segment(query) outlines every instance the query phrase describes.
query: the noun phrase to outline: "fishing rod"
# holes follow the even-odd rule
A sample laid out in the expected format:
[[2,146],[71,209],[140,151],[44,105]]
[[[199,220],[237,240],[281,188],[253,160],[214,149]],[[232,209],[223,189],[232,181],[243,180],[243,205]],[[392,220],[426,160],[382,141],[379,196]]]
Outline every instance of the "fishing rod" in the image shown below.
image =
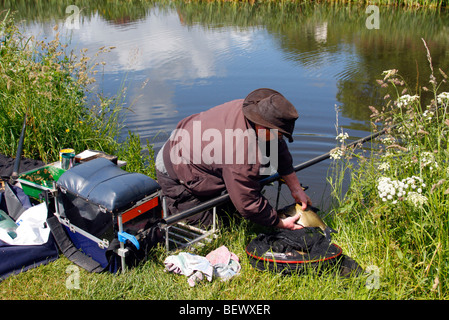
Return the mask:
[[[193,215],[227,202],[230,198],[229,194],[225,193],[225,194],[219,196],[201,204],[195,207],[165,218],[161,222],[161,227],[165,228],[185,219]],[[328,152],[298,165],[294,166],[294,171],[297,172],[318,163],[330,158],[331,151]],[[360,145],[377,137],[387,132],[392,127],[387,127],[380,131],[355,141],[347,145],[348,148],[354,146]],[[266,185],[275,181],[282,177],[277,173],[261,180],[260,182],[262,185]]]
[[21,133],[16,154],[16,158],[14,164],[13,171],[10,178],[10,184],[14,184],[17,179],[18,179],[19,173],[20,162],[23,149],[23,145],[25,133],[26,126],[27,114],[25,114]]
[[[294,167],[294,171],[297,172],[327,159],[331,157],[331,151],[330,151],[322,155],[316,157]],[[387,127],[380,131],[355,141],[351,143],[346,146],[348,148],[355,146],[360,145],[368,141],[372,140],[388,131],[392,127]],[[273,182],[281,178],[278,172],[266,178],[261,180],[261,183],[265,185]]]

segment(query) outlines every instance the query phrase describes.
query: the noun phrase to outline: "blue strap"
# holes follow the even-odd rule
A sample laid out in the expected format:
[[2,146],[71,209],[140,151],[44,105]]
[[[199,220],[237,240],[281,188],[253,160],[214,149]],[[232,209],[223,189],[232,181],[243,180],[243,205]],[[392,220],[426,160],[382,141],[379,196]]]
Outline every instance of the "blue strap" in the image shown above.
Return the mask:
[[118,232],[118,239],[119,241],[124,243],[127,239],[128,240],[135,245],[135,246],[138,250],[140,249],[140,245],[138,241],[135,236],[132,235],[125,232]]

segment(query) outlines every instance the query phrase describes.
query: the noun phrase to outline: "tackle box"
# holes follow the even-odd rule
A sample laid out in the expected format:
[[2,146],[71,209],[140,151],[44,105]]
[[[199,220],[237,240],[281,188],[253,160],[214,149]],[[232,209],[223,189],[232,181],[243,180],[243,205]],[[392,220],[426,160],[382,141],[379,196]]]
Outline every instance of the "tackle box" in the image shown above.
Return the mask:
[[[110,161],[104,158],[98,158],[72,167],[61,175],[56,184],[56,215],[75,246],[111,272],[116,272],[119,268],[124,269],[131,262],[126,257],[131,253],[145,250],[143,243],[150,229],[161,216],[161,205],[159,201],[160,188],[157,182],[144,174],[126,172]],[[114,250],[115,263],[111,263],[110,252],[111,243],[119,241],[120,248]]]
[[20,174],[17,180],[20,183],[25,194],[33,198],[38,199],[40,194],[44,191],[49,190],[53,190],[54,184],[65,171],[59,166],[59,162],[55,162]]

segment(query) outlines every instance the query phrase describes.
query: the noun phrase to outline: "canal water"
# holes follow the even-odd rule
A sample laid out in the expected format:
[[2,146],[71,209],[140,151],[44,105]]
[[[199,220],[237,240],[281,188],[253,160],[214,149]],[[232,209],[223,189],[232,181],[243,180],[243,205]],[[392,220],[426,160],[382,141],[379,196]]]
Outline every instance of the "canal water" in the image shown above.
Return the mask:
[[[340,6],[269,3],[265,4],[165,1],[75,1],[75,5],[69,1],[0,1],[0,9],[9,8],[16,12],[16,18],[26,34],[51,39],[58,31],[62,40],[69,44],[68,50],[78,51],[86,47],[93,60],[100,46],[116,47],[100,57],[106,63],[97,75],[96,90],[112,95],[126,87],[125,135],[128,129],[141,135],[143,146],[148,139],[157,152],[179,120],[230,100],[243,98],[254,89],[268,87],[279,91],[296,106],[299,114],[294,133],[295,142],[288,144],[296,165],[327,152],[337,145],[336,134],[343,131],[349,134],[349,142],[370,134],[370,106],[384,106],[386,91],[375,81],[382,78],[383,70],[397,69],[409,86],[409,94],[415,94],[419,87],[429,85],[430,70],[423,39],[429,47],[435,72],[440,68],[447,73],[449,62],[449,19],[446,13],[423,9],[405,10],[378,6],[371,10],[361,6]],[[330,188],[326,178],[332,170],[332,160],[327,160],[297,173],[301,182],[309,187],[308,193],[315,205],[325,207],[330,203]],[[285,189],[281,197],[281,205],[292,202]]]

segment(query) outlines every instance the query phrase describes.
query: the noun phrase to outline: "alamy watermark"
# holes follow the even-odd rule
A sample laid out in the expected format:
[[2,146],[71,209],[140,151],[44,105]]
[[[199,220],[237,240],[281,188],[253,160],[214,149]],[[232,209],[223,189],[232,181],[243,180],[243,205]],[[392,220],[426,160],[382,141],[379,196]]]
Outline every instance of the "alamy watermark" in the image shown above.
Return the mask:
[[170,153],[170,157],[171,163],[175,165],[184,164],[254,164],[258,163],[261,165],[259,173],[262,175],[268,175],[277,170],[278,166],[278,129],[260,129],[257,131],[251,128],[245,130],[241,129],[225,129],[224,132],[214,128],[208,128],[203,131],[201,121],[193,121],[191,132],[181,128],[173,131],[170,137],[170,141],[175,142],[172,146]]
[[65,25],[67,29],[79,29],[80,27],[80,10],[78,6],[74,5],[68,5],[65,10],[66,14],[71,14],[66,18],[65,22]]
[[380,24],[379,7],[375,5],[370,5],[366,7],[365,13],[370,14],[365,21],[365,25],[367,29],[378,29],[380,28]]
[[66,268],[66,273],[70,275],[66,278],[66,288],[70,290],[76,289],[80,289],[80,272],[79,267],[78,267],[74,265],[71,265]]
[[367,278],[365,285],[367,289],[379,289],[380,287],[380,268],[374,265],[370,265],[365,270],[369,275]]

